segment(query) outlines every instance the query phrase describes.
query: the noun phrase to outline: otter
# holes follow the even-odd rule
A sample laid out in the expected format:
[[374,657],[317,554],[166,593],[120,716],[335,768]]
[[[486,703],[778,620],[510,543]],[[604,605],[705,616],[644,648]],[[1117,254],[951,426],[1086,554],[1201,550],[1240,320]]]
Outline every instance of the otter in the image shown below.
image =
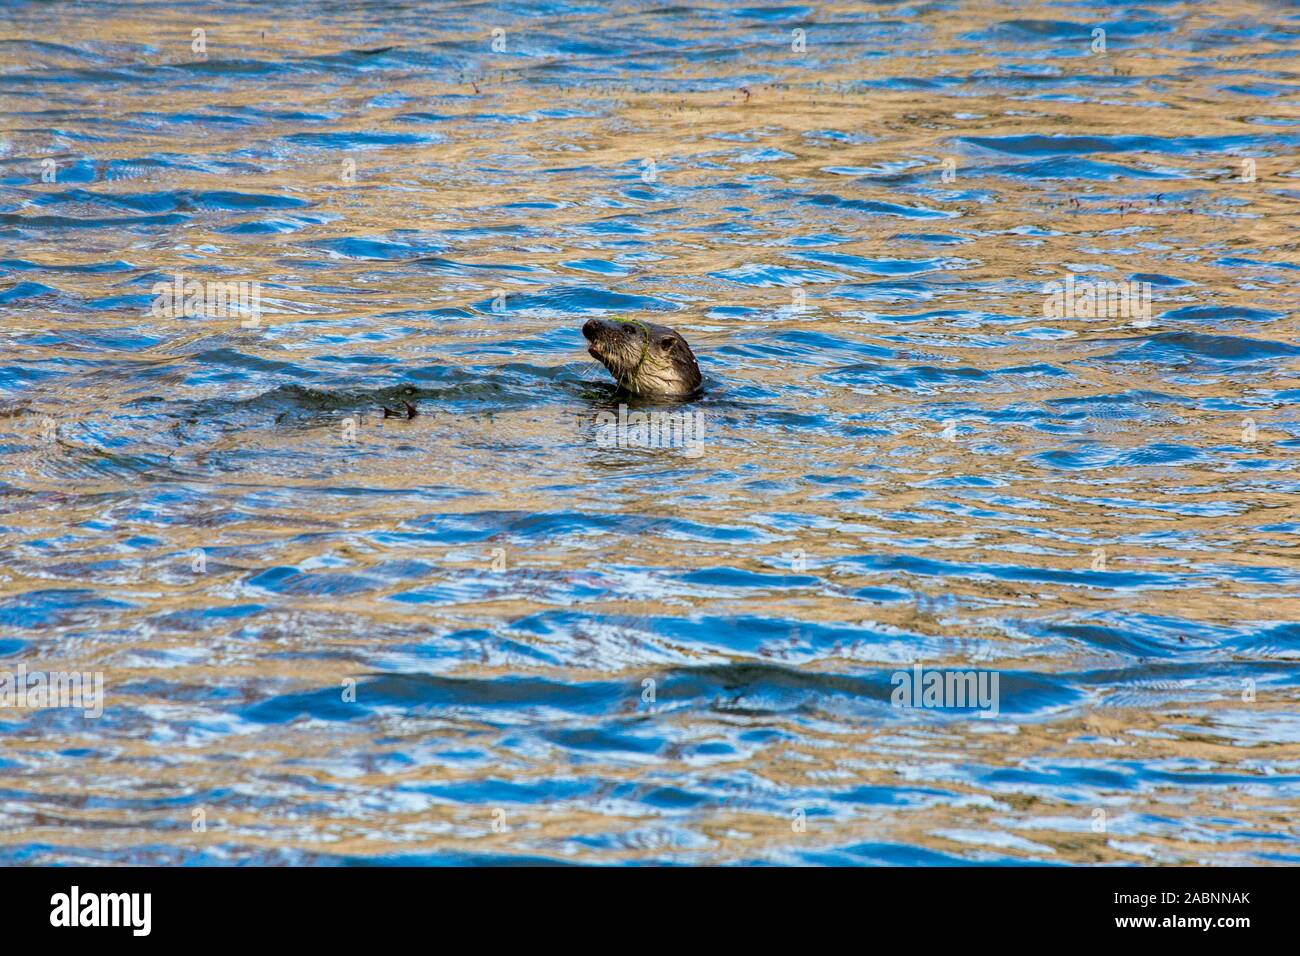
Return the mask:
[[702,377],[692,350],[683,337],[672,328],[643,321],[618,319],[611,320],[592,318],[583,325],[582,332],[589,344],[588,352],[606,367],[621,388],[634,395],[645,397],[686,399],[697,395],[701,391]]
[[[702,392],[702,376],[692,350],[684,338],[672,328],[638,320],[593,318],[584,324],[582,332],[589,343],[588,352],[607,368],[622,389],[634,396],[684,400],[696,397]],[[416,405],[402,399],[403,410],[381,405],[383,418],[413,419],[420,413]]]

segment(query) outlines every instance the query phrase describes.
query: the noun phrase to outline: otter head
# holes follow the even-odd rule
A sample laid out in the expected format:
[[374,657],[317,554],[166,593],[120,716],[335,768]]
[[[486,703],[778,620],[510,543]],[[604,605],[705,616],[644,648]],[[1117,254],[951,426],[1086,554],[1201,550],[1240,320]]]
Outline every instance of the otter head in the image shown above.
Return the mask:
[[671,328],[637,320],[621,320],[591,319],[584,324],[582,332],[589,344],[588,352],[608,369],[620,386],[632,394],[650,397],[687,398],[700,390],[702,377],[692,351],[684,338]]

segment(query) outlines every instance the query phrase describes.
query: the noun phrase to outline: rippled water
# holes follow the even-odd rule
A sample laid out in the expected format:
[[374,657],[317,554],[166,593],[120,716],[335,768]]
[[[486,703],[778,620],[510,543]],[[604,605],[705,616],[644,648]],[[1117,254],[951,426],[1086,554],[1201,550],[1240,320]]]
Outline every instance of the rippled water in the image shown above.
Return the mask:
[[[0,860],[8,862],[1181,862],[1299,862],[1300,680],[1297,272],[1300,10],[1284,3],[880,3],[771,6],[536,3],[328,4],[15,4],[0,27],[0,507],[0,670],[102,672],[105,711],[0,708]],[[595,423],[618,402],[578,331],[594,315],[672,324],[693,344],[706,378],[704,451],[602,447]],[[998,674],[1000,713],[892,707],[892,674],[917,664]],[[1150,283],[1152,317],[1046,318],[1044,285],[1065,278]],[[156,316],[156,285],[176,280],[258,282],[262,321],[246,328],[238,315]],[[419,416],[383,419],[407,399]]]

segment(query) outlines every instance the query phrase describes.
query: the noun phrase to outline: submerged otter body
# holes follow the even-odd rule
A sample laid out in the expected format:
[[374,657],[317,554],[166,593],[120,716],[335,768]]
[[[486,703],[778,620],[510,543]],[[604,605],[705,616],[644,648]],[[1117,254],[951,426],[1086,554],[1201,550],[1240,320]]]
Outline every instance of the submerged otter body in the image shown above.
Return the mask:
[[588,352],[604,365],[622,388],[633,395],[683,399],[696,395],[701,389],[702,377],[694,355],[685,339],[670,327],[637,320],[590,319],[581,329],[589,344]]

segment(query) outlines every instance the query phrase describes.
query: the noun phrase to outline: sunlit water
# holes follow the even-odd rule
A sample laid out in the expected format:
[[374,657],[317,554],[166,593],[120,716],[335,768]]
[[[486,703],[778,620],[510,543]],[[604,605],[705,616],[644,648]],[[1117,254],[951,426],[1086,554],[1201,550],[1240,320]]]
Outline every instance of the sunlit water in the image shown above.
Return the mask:
[[[0,859],[6,862],[1169,863],[1300,863],[1300,619],[1297,269],[1300,11],[1286,4],[883,3],[814,6],[322,3],[299,4],[15,4],[0,23],[0,495],[0,670],[102,672],[104,716],[69,709],[0,709]],[[618,404],[578,330],[593,315],[672,324],[693,344],[706,377],[701,448],[603,448],[596,416]],[[915,665],[998,674],[999,714],[892,706],[893,674]],[[1065,278],[1150,283],[1152,316],[1046,317],[1044,285]],[[258,282],[263,315],[154,315],[158,282]],[[382,418],[407,399],[417,418]]]

